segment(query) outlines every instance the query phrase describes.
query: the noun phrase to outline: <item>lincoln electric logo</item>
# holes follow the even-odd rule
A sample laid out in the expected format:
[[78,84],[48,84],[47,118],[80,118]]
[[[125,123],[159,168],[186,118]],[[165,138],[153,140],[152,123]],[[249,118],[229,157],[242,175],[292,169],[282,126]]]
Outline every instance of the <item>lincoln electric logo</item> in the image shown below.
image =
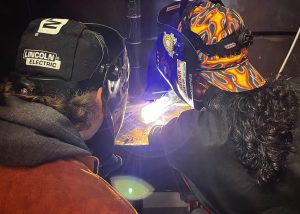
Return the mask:
[[26,61],[26,65],[35,66],[59,70],[61,65],[61,60],[60,62],[59,58],[56,53],[41,50],[37,50],[25,49],[23,55],[23,57]]

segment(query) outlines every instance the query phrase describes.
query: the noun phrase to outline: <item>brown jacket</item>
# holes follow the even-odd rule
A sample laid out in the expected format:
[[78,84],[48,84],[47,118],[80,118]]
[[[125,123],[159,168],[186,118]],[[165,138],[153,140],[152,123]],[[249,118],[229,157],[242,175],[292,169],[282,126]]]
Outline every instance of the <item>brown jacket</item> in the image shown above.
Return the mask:
[[107,183],[103,179],[96,175],[98,167],[98,159],[92,156],[91,153],[75,127],[66,117],[50,107],[37,103],[30,103],[13,96],[6,98],[6,105],[0,105],[0,214],[36,214],[53,214],[86,213],[91,214],[95,213],[100,214],[134,214],[136,213],[132,206],[124,199]]
[[100,214],[135,214],[137,213],[127,200],[124,199],[105,181],[93,172],[93,165],[94,158],[87,156],[78,160],[74,159],[68,160],[60,160],[48,163],[35,167],[12,167],[0,166],[0,214],[16,214],[20,213],[39,214],[41,213],[46,214],[57,214],[61,213],[66,214],[70,213],[91,214],[95,213]]

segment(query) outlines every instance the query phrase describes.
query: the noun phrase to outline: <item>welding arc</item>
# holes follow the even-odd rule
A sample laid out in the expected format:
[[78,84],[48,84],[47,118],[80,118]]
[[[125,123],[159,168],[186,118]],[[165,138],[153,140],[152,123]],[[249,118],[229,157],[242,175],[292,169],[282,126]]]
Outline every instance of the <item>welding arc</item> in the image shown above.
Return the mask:
[[289,57],[291,53],[294,48],[299,36],[300,32],[300,28],[299,26],[298,31],[292,44],[286,57],[276,77],[276,80],[279,78],[284,68]]

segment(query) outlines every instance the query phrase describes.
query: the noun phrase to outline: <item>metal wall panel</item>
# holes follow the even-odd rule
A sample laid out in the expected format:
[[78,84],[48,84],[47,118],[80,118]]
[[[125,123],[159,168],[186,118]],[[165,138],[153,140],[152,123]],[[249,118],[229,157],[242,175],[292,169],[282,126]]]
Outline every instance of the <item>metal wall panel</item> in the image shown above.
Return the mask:
[[224,4],[234,9],[241,14],[246,24],[254,31],[297,31],[300,24],[299,12],[300,10],[300,1],[298,0],[250,0],[223,0]]
[[[257,37],[254,39],[254,43],[249,49],[249,58],[253,65],[261,72],[263,76],[269,79],[275,78],[287,54],[294,39],[294,36],[272,36],[268,37]],[[289,58],[285,67],[282,73],[283,75],[292,76],[296,76],[300,75],[300,43],[298,42]]]

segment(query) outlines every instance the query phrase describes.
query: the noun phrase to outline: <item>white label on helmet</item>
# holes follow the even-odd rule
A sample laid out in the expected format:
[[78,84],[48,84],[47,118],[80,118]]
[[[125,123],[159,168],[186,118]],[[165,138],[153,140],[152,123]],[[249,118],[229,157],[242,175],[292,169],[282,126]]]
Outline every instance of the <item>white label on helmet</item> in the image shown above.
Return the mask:
[[33,66],[35,66],[59,70],[61,65],[61,60],[60,62],[59,58],[56,53],[41,50],[37,50],[25,49],[23,53],[23,59],[27,60],[26,61],[26,65]]
[[188,97],[186,85],[186,62],[184,61],[180,61],[182,60],[177,59],[177,70],[178,84],[180,88],[183,92],[185,95],[186,96]]
[[41,21],[39,28],[37,32],[39,33],[50,34],[54,35],[58,34],[62,27],[63,26],[68,22],[68,19],[61,19],[53,18],[49,18]]

